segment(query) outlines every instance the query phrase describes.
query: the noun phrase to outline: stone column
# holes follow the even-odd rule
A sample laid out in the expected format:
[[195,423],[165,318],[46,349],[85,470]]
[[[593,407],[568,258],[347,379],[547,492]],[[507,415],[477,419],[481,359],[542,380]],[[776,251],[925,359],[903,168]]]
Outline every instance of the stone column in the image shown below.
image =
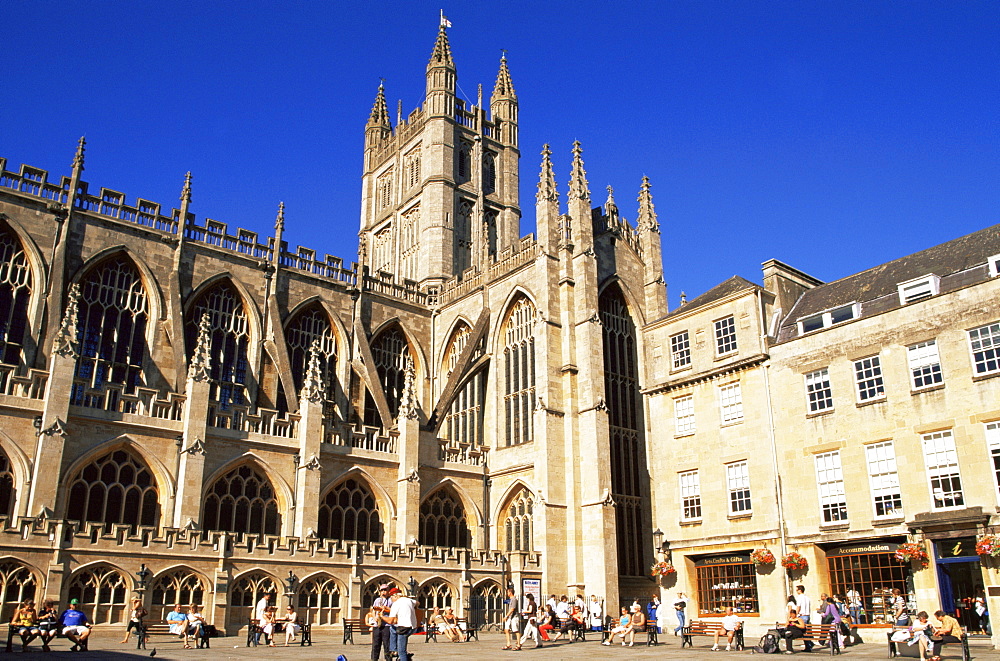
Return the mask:
[[414,369],[412,360],[408,357],[397,422],[399,433],[397,440],[398,468],[396,542],[402,545],[409,544],[412,539],[419,539],[419,519],[420,487],[418,470],[419,462],[419,423],[414,390]]
[[301,461],[297,467],[294,522],[293,535],[302,538],[308,537],[310,532],[317,526],[322,472],[319,457],[323,435],[323,404],[325,389],[322,379],[320,365],[320,349],[318,340],[314,340],[311,346],[309,362],[305,381],[301,392],[299,408],[300,418],[298,430]]
[[186,399],[184,413],[184,427],[181,454],[177,479],[177,490],[172,525],[179,528],[193,521],[197,526],[200,517],[206,448],[204,441],[207,430],[210,390],[210,318],[206,312],[201,318],[197,343],[189,366],[186,383]]

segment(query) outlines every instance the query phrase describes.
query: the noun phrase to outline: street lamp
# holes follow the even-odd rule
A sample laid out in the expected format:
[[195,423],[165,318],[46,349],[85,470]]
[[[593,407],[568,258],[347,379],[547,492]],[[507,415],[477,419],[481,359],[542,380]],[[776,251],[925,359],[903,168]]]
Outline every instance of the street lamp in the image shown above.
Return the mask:
[[654,549],[656,553],[662,551],[662,547],[661,543],[664,533],[658,528],[651,533],[654,539]]
[[145,564],[141,564],[139,571],[135,574],[138,580],[136,590],[141,600],[146,589],[147,583],[152,572],[148,570]]
[[417,581],[416,581],[412,575],[411,575],[407,584],[409,591],[409,596],[412,597],[416,596],[416,589],[418,585]]
[[286,587],[286,592],[285,594],[288,599],[288,605],[293,607],[293,600],[299,580],[297,576],[290,570],[289,570],[287,579],[285,579]]

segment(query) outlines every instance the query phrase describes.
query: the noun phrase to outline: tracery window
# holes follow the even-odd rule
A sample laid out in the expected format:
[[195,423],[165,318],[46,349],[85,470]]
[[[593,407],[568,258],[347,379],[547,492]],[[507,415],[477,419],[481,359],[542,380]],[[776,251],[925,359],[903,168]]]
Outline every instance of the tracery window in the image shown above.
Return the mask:
[[496,169],[495,154],[491,153],[485,153],[483,160],[483,190],[484,194],[490,194],[496,191]]
[[9,458],[4,451],[0,448],[0,516],[11,516],[16,498],[16,489],[14,476]]
[[119,254],[90,269],[80,286],[78,332],[79,354],[71,397],[71,404],[117,410],[119,400],[102,392],[109,385],[121,386],[123,393],[132,394],[142,383],[142,365],[145,352],[145,336],[148,319],[148,299],[137,269],[127,257]]
[[385,272],[395,272],[392,263],[392,232],[391,225],[387,225],[373,234],[372,249],[372,273]]
[[85,465],[70,482],[67,511],[67,519],[85,522],[153,526],[157,525],[159,511],[158,492],[154,478],[147,465],[130,451],[118,448]]
[[67,599],[79,599],[78,609],[84,612],[92,624],[122,623],[127,619],[126,600],[131,585],[121,572],[114,568],[102,565],[86,569],[77,573],[71,580],[67,593]]
[[460,274],[472,266],[473,228],[473,204],[468,200],[460,200],[455,218],[454,239],[454,253],[455,273]]
[[5,226],[0,225],[0,363],[18,365],[21,361],[27,323],[27,310],[33,283],[31,271],[22,244],[16,235]]
[[319,341],[320,366],[321,374],[326,391],[325,396],[327,400],[334,400],[336,376],[337,344],[329,317],[322,307],[317,304],[298,314],[287,328],[286,337],[293,379],[295,384],[296,392],[292,397],[297,397],[303,386],[308,371],[312,342]]
[[421,586],[418,592],[418,603],[417,607],[429,611],[435,607],[443,610],[447,608],[453,608],[454,591],[448,583],[439,579],[434,579]]
[[512,306],[507,318],[504,329],[504,362],[503,371],[505,442],[506,446],[518,445],[533,440],[533,429],[532,418],[535,405],[535,363],[533,329],[536,315],[534,306],[527,298],[522,297]]
[[399,277],[406,279],[415,280],[417,276],[417,266],[419,251],[418,233],[419,231],[420,211],[419,207],[414,207],[406,212],[400,219],[399,232],[399,248],[400,258]]
[[493,581],[486,581],[473,588],[470,598],[469,608],[466,614],[470,625],[481,629],[489,625],[495,625],[499,627],[502,622],[504,613],[504,594],[499,584]]
[[247,401],[245,386],[248,378],[248,366],[249,324],[242,299],[230,282],[220,282],[200,296],[189,314],[186,325],[186,343],[189,361],[197,343],[200,322],[204,313],[209,314],[211,338],[210,342],[211,398],[222,411],[234,405],[245,405]]
[[[397,325],[377,335],[370,345],[376,369],[392,418],[396,419],[404,381],[406,363],[410,353],[406,337]],[[366,424],[373,426],[382,426],[378,411],[370,394],[366,395]]]
[[270,605],[277,606],[277,597],[280,593],[273,578],[261,572],[252,572],[241,577],[229,587],[230,606],[228,619],[231,624],[245,624],[248,617],[260,599],[266,594],[271,595]]
[[464,507],[456,497],[448,489],[439,489],[422,503],[420,507],[420,544],[431,546],[459,548],[468,548],[470,535]]
[[406,590],[402,583],[390,577],[381,576],[370,582],[366,585],[362,593],[362,610],[367,611],[379,596],[379,585],[386,584]]
[[394,172],[390,169],[377,179],[376,188],[376,193],[377,209],[381,210],[390,206],[392,202],[392,180]]
[[205,529],[243,533],[276,535],[280,534],[281,520],[274,488],[261,471],[249,464],[243,464],[217,479],[209,490],[205,501],[203,518]]
[[516,551],[531,551],[533,546],[533,497],[527,490],[522,490],[511,501],[503,515],[506,547],[507,552]]
[[634,576],[643,575],[645,570],[643,549],[651,547],[647,540],[647,526],[642,525],[643,515],[640,483],[645,472],[645,454],[642,447],[635,325],[630,315],[621,291],[616,286],[604,291],[599,301],[599,313],[603,334],[606,403],[608,408],[611,456],[612,492],[616,505],[619,574]]
[[204,605],[207,588],[205,581],[196,573],[188,569],[179,569],[159,575],[153,580],[150,590],[151,597],[150,614],[150,619],[165,619],[168,612],[172,611],[175,604],[181,604],[186,607],[191,604]]
[[21,602],[30,599],[34,600],[36,596],[37,586],[35,575],[24,565],[15,561],[6,561],[0,564],[0,618],[4,622],[10,622],[14,612]]
[[[470,447],[482,446],[487,374],[486,369],[479,369],[468,377],[453,399],[443,425],[443,434],[450,442],[448,447],[441,450],[445,455],[441,459],[462,460],[454,454],[460,453],[461,444],[466,444]],[[446,373],[448,377],[458,366],[458,361],[471,336],[471,327],[461,322],[453,333],[446,355]],[[480,339],[470,358],[470,366],[485,353],[485,336]]]
[[380,543],[383,537],[383,528],[376,501],[371,491],[363,481],[352,478],[344,481],[328,491],[319,508],[318,537],[325,538]]
[[297,598],[297,614],[300,619],[319,626],[336,624],[339,620],[341,605],[341,593],[339,585],[328,575],[319,575],[307,580],[299,586]]

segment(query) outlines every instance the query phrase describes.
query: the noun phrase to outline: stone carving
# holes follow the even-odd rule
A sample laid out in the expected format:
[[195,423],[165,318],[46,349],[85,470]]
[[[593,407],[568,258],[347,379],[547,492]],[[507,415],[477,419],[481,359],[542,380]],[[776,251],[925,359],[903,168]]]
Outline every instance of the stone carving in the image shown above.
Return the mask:
[[189,372],[189,378],[195,381],[200,382],[207,381],[210,377],[210,364],[211,356],[210,352],[211,336],[211,322],[209,313],[205,312],[202,316],[199,325],[199,330],[195,349],[190,363]]
[[52,346],[53,353],[61,356],[75,358],[78,356],[77,345],[78,303],[80,292],[79,284],[73,284],[69,291],[67,299],[67,305],[59,328],[56,333]]
[[48,436],[58,435],[64,438],[68,435],[64,422],[57,418],[47,429],[42,430],[41,434]]
[[413,468],[410,472],[405,479],[407,482],[414,483],[420,483],[420,478],[418,472],[416,468]]
[[398,419],[417,419],[417,406],[414,383],[415,371],[412,358],[408,356],[404,373],[404,382],[400,398]]
[[314,339],[310,347],[309,361],[303,387],[301,391],[302,398],[312,403],[318,403],[322,401],[325,389],[322,377],[320,363],[320,344],[318,339]]
[[570,191],[570,198],[575,198],[588,201],[590,200],[590,194],[589,187],[584,169],[582,158],[582,148],[579,141],[573,142],[573,159],[569,189]]
[[196,438],[189,446],[181,451],[181,454],[199,455],[206,456],[206,451],[204,443],[201,438]]
[[317,456],[313,454],[308,461],[299,468],[312,471],[321,470],[322,466]]

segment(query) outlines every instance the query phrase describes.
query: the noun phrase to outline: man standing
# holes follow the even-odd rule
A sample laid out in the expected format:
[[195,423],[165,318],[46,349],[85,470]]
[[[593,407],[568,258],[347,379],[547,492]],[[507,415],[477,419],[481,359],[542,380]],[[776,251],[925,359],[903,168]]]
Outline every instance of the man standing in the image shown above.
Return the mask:
[[[811,605],[811,600],[805,593],[805,589],[803,585],[798,585],[795,589],[795,598],[798,616],[806,626],[810,623]],[[807,652],[811,651],[813,644],[811,640],[805,640],[804,645]]]
[[261,598],[256,604],[254,612],[254,619],[256,620],[257,628],[254,638],[255,644],[259,644],[262,631],[261,626],[262,628],[270,603],[271,593],[264,593]]
[[591,630],[596,632],[603,630],[603,609],[601,603],[596,595],[592,595],[589,606],[589,614]]
[[506,644],[503,649],[513,649],[517,644],[520,635],[519,620],[519,607],[514,589],[510,587],[507,590],[507,595],[505,600],[504,629]]
[[675,636],[685,628],[686,620],[685,613],[686,603],[683,592],[677,592],[677,599],[673,604],[677,618],[678,624],[674,631]]
[[409,637],[417,626],[417,620],[415,602],[410,598],[402,594],[396,587],[390,590],[390,596],[394,597],[389,614],[385,619],[391,624],[395,626],[396,634],[396,648],[397,658],[401,661],[409,661],[410,655],[407,650]]
[[91,632],[87,617],[82,611],[78,610],[79,600],[75,598],[70,600],[68,609],[61,614],[59,620],[59,626],[62,631],[62,635],[74,643],[69,651],[87,651],[88,646],[86,641]]
[[379,595],[372,604],[372,610],[375,616],[375,623],[372,627],[372,638],[371,661],[378,661],[382,649],[384,661],[390,661],[390,629],[383,617],[389,613],[391,606],[391,602],[389,598],[389,584],[381,584],[379,588]]

